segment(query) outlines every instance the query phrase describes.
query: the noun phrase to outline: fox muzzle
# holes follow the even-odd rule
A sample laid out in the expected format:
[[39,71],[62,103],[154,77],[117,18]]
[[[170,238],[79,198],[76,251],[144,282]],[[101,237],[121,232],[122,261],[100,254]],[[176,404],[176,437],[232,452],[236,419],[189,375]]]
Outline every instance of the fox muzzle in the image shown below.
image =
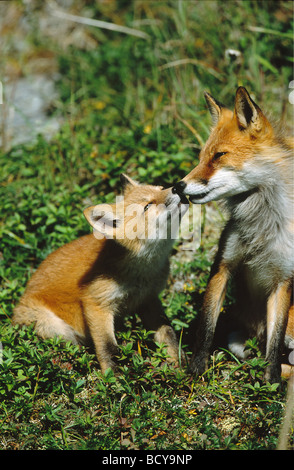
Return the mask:
[[179,195],[180,196],[182,196],[185,188],[186,187],[186,183],[182,180],[178,182],[173,186],[172,191],[175,195],[175,193]]

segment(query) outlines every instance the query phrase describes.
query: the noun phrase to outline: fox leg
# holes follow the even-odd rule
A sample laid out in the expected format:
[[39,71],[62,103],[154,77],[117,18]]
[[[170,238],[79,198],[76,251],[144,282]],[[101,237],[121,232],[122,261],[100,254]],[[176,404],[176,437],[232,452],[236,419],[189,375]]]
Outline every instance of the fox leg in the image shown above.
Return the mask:
[[179,352],[179,347],[177,339],[175,332],[171,326],[169,321],[166,316],[164,312],[163,306],[158,298],[154,298],[148,301],[149,302],[143,305],[140,311],[140,315],[146,329],[155,331],[154,340],[159,343],[167,345],[167,353],[169,357],[169,361],[174,363],[178,366]]
[[230,275],[230,272],[227,266],[224,262],[220,262],[218,266],[214,266],[205,294],[204,299],[203,306],[196,323],[196,331],[193,349],[193,355],[191,359],[190,366],[192,373],[199,375],[203,374],[207,368],[210,349],[212,344],[216,325],[224,298],[225,296],[227,283]]
[[266,359],[269,363],[265,372],[265,379],[271,383],[276,383],[280,382],[281,372],[281,363],[280,365],[281,356],[284,345],[285,333],[287,325],[288,315],[291,299],[291,283],[287,281],[286,282],[279,284],[277,288],[270,294],[267,304],[267,334],[266,355]]
[[26,302],[21,302],[14,310],[13,316],[12,320],[13,324],[29,325],[33,323],[35,324],[35,332],[42,338],[51,338],[55,336],[60,336],[66,341],[70,341],[74,344],[84,343],[86,339],[82,334],[78,332],[61,318],[55,314],[53,310],[50,309],[41,303],[34,300],[34,299],[30,299]]
[[106,369],[110,368],[114,370],[115,368],[115,363],[113,358],[117,353],[118,349],[114,329],[114,314],[112,310],[98,306],[94,303],[88,301],[84,306],[85,310],[85,315],[93,342],[95,347],[96,355],[98,359],[102,372],[105,373]]

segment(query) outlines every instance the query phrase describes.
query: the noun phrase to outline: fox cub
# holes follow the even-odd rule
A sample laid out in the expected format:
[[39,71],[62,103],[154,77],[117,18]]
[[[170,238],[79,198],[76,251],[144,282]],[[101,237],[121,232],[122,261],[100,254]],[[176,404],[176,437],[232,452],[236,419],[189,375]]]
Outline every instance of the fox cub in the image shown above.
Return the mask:
[[171,190],[156,186],[138,184],[126,175],[122,175],[123,197],[113,205],[101,204],[87,208],[84,212],[86,219],[94,228],[94,234],[84,236],[58,249],[47,257],[33,275],[19,304],[14,310],[13,323],[28,325],[34,322],[37,334],[45,339],[57,335],[76,343],[87,343],[90,339],[94,344],[99,363],[103,373],[109,368],[115,369],[114,355],[118,352],[114,328],[114,321],[117,316],[136,311],[141,316],[146,328],[155,331],[155,341],[166,344],[170,360],[177,363],[178,357],[178,345],[176,336],[165,315],[158,295],[165,286],[169,271],[169,257],[173,243],[172,226],[178,223],[188,207],[188,201]]
[[194,355],[191,362],[192,371],[201,375],[207,366],[209,351],[229,278],[234,277],[237,289],[238,316],[245,328],[246,335],[242,338],[240,333],[232,335],[230,339],[231,350],[243,358],[246,354],[244,347],[246,336],[257,336],[264,347],[268,364],[264,378],[271,382],[279,382],[281,372],[281,358],[284,345],[293,348],[294,338],[293,284],[294,264],[294,213],[293,209],[294,195],[293,189],[294,175],[293,140],[288,138],[274,128],[259,107],[252,99],[244,87],[239,87],[236,93],[234,111],[229,110],[207,93],[206,98],[213,120],[213,128],[210,136],[201,152],[199,165],[174,186],[174,191],[189,197],[192,203],[201,204],[216,200],[223,200],[228,210],[230,217],[221,237],[218,251],[207,288],[198,327],[194,334]]

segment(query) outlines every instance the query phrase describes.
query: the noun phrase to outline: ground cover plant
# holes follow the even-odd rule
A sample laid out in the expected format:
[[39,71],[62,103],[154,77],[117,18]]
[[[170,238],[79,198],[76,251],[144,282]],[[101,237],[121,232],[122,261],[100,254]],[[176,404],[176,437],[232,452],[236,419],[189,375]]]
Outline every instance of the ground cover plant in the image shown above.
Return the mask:
[[[120,191],[119,176],[122,171],[143,182],[169,185],[183,177],[197,162],[198,153],[209,134],[210,120],[203,97],[203,91],[208,90],[221,101],[231,106],[236,87],[241,84],[247,87],[263,108],[290,129],[292,112],[289,96],[292,77],[292,1],[251,1],[111,1],[73,2],[69,12],[127,26],[145,32],[146,37],[141,38],[57,19],[43,2],[6,2],[3,23],[7,19],[1,60],[4,88],[3,110],[5,105],[5,81],[39,74],[41,62],[46,74],[56,74],[56,94],[47,114],[61,121],[60,129],[48,140],[42,134],[24,144],[10,144],[3,114],[1,131],[2,149],[0,156],[0,197],[1,211],[0,234],[0,449],[194,450],[209,449],[234,449],[251,450],[276,449],[284,411],[287,383],[283,381],[280,388],[263,382],[264,360],[254,339],[247,344],[252,353],[247,362],[241,362],[223,347],[218,347],[212,355],[208,371],[200,378],[190,377],[184,362],[176,371],[167,365],[165,348],[153,344],[151,333],[144,330],[136,313],[128,318],[118,336],[120,352],[118,377],[111,372],[102,376],[92,349],[62,343],[59,339],[40,341],[32,328],[22,329],[11,325],[12,312],[34,270],[49,253],[58,247],[91,231],[81,212],[87,205],[113,201]],[[187,332],[200,307],[221,228],[226,216],[217,204],[209,204],[201,210],[202,235],[200,247],[186,250],[182,239],[175,243],[168,286],[162,294],[162,301],[188,359]],[[233,288],[227,297],[223,313],[227,312],[234,301]],[[21,36],[23,26],[22,48],[16,48],[16,28]],[[288,445],[293,446],[293,426]],[[61,1],[55,8],[64,8]]]

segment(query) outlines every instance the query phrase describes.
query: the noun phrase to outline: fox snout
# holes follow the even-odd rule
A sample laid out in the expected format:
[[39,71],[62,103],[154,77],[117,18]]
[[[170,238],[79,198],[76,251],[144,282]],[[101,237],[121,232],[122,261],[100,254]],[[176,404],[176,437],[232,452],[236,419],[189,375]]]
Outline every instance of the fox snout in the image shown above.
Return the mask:
[[174,185],[172,191],[180,196],[181,200],[186,199],[188,202],[187,195],[189,198],[191,203],[197,203],[208,202],[203,198],[207,198],[210,192],[210,188],[207,181],[201,178],[195,178],[187,183],[183,180],[181,180]]
[[186,186],[186,183],[182,180],[178,182],[173,186],[172,191],[174,194],[178,194],[181,198],[185,195],[183,193]]
[[189,202],[185,195],[181,192],[180,191],[176,191],[174,187],[171,187],[167,189],[163,189],[162,191],[164,195],[164,203],[168,210],[169,206],[180,205],[189,205]]
[[[172,192],[180,197],[181,202],[184,204],[188,204],[189,202],[188,198],[185,196],[188,196],[189,197],[191,202],[193,203],[196,198],[196,197],[193,193],[193,197],[191,197],[191,193],[190,193],[188,185],[184,180],[181,180],[175,184],[172,189]],[[202,197],[202,193],[201,191],[201,195]]]

